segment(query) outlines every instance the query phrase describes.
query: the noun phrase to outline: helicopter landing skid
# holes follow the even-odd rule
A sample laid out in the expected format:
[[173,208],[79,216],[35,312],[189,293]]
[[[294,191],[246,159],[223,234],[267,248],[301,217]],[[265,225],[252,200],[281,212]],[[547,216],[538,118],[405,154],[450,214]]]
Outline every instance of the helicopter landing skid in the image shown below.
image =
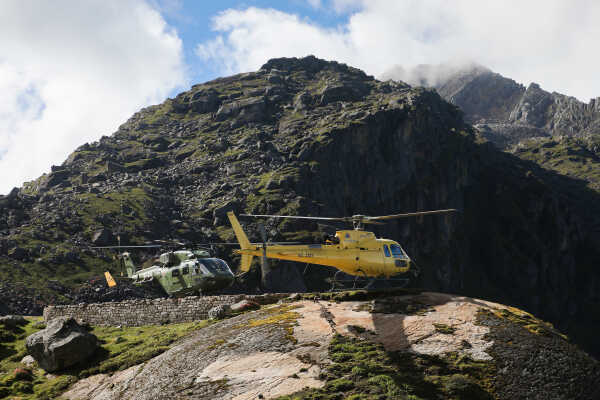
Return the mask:
[[[401,289],[406,287],[410,282],[410,278],[368,278],[363,271],[363,276],[358,275],[354,276],[346,274],[341,271],[337,271],[331,281],[332,285],[330,291],[335,292],[353,290],[365,290],[388,289]],[[340,278],[338,276],[343,274],[351,278]]]

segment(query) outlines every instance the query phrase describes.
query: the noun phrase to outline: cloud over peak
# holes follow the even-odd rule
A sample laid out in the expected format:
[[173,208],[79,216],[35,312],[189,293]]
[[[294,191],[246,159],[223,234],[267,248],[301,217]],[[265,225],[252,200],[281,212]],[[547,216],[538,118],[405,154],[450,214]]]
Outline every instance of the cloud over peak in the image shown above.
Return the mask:
[[485,2],[472,0],[460,0],[449,2],[444,0],[391,2],[383,0],[335,0],[331,2],[315,2],[315,6],[322,8],[328,4],[337,12],[351,10],[343,24],[334,28],[325,28],[299,16],[270,9],[250,8],[242,10],[227,9],[213,19],[216,37],[197,46],[197,54],[220,71],[230,73],[255,70],[269,58],[314,54],[320,58],[333,59],[364,69],[368,73],[378,76],[396,64],[409,68],[421,64],[449,63],[457,65],[476,62],[504,75],[526,84],[535,80],[547,89],[579,97],[584,100],[600,95],[600,82],[597,78],[596,66],[600,63],[600,53],[594,51],[600,34],[600,3],[588,0],[566,2],[558,0]]

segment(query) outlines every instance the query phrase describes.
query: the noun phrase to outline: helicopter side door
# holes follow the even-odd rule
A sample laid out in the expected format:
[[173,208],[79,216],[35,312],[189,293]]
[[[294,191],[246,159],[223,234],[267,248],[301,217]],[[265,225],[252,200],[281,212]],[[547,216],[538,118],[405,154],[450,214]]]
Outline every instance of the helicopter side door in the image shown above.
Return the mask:
[[192,287],[194,283],[193,280],[192,274],[194,271],[194,267],[193,263],[186,263],[181,266],[181,281],[184,289],[187,289]]
[[183,273],[183,268],[176,266],[169,269],[167,273],[168,281],[168,288],[165,288],[168,293],[175,293],[181,291],[185,286],[184,276]]
[[393,260],[391,251],[388,245],[389,244],[383,244],[381,253],[383,266],[383,270],[386,271],[390,271],[392,268],[394,264],[394,260]]

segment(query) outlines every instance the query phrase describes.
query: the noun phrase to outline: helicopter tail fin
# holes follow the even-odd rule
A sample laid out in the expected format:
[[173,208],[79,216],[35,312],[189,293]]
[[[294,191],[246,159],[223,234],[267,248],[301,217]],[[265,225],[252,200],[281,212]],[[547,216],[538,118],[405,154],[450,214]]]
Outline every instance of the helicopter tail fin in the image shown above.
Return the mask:
[[105,274],[105,278],[109,287],[112,287],[116,286],[116,283],[114,279],[110,273],[111,272],[106,271]]
[[[246,249],[251,248],[251,245],[237,218],[233,212],[229,211],[227,214],[237,239],[240,245],[241,249]],[[242,265],[244,265],[244,257],[242,260]],[[249,261],[248,266],[249,268]],[[251,257],[250,260],[251,262]]]

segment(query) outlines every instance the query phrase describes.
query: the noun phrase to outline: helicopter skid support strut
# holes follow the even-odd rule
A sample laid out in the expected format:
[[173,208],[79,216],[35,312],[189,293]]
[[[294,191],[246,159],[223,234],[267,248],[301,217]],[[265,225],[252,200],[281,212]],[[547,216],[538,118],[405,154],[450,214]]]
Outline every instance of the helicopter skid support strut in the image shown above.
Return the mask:
[[[363,271],[363,276],[358,275],[354,276],[346,274],[343,272],[338,270],[330,281],[332,285],[330,291],[335,292],[353,290],[367,290],[383,288],[388,289],[401,289],[406,287],[410,282],[410,278],[381,278],[367,277]],[[351,278],[340,278],[339,275],[345,275]]]

